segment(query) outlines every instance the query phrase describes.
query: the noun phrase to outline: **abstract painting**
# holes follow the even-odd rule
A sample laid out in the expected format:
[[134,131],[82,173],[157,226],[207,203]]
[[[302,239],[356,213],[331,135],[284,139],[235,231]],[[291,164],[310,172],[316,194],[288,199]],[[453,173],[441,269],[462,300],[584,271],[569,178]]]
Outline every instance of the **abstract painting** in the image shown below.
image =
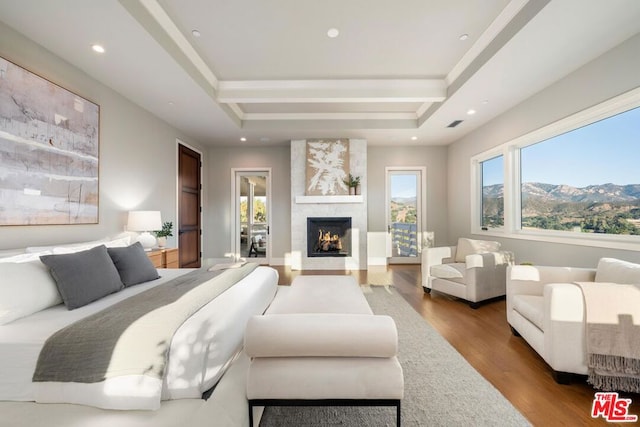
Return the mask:
[[345,195],[349,194],[349,186],[343,181],[347,180],[349,173],[349,142],[341,140],[308,140],[306,146],[306,195]]
[[87,224],[98,224],[99,136],[99,106],[7,60],[0,58],[0,225]]

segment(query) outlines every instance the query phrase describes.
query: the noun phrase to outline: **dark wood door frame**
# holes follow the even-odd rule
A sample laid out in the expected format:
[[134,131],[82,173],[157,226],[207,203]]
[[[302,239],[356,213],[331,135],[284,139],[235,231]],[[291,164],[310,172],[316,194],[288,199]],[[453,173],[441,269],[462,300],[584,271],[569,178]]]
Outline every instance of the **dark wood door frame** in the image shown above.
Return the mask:
[[201,244],[202,235],[201,218],[202,209],[201,200],[202,185],[201,178],[202,161],[200,153],[180,143],[178,143],[178,238],[180,253],[180,268],[200,268],[202,259]]

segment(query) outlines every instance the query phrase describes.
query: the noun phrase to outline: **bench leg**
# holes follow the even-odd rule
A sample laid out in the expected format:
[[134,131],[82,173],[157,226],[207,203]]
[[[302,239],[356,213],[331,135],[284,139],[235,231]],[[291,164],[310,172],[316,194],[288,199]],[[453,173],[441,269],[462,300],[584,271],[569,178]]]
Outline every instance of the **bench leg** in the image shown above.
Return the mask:
[[254,423],[253,412],[253,404],[250,400],[248,403],[249,417],[249,426],[252,427],[253,427]]
[[397,410],[397,427],[401,427],[401,402],[399,401],[398,400],[396,408]]

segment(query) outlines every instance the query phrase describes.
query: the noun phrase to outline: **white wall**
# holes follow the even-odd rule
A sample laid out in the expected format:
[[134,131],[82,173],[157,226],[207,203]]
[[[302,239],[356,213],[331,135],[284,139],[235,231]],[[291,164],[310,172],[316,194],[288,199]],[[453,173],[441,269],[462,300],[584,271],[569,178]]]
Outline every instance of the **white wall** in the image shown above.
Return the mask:
[[206,182],[208,203],[204,207],[204,224],[206,231],[204,238],[204,258],[224,258],[231,250],[231,233],[233,226],[231,215],[231,168],[271,168],[272,172],[271,180],[272,188],[272,228],[270,233],[272,237],[272,264],[284,263],[285,254],[290,250],[290,223],[291,219],[290,210],[290,154],[288,145],[280,147],[232,147],[210,148],[207,153],[208,161],[207,171],[209,180]]
[[[508,111],[450,146],[448,151],[449,243],[454,245],[459,236],[470,236],[470,157],[570,115],[640,86],[640,34],[632,38]],[[605,256],[617,257],[631,261],[640,261],[640,252],[606,249],[572,245],[548,243],[514,239],[496,239],[502,241],[503,247],[515,251],[517,263],[526,261],[544,265],[595,266],[599,258]]]
[[369,232],[386,232],[385,211],[385,167],[401,167],[422,166],[426,167],[427,219],[427,231],[435,231],[436,244],[447,244],[448,240],[447,184],[447,150],[446,146],[424,147],[391,147],[369,146],[368,153],[368,222]]
[[[163,221],[172,221],[176,226],[176,138],[190,142],[186,136],[112,90],[99,83],[86,74],[4,25],[0,22],[0,56],[100,105],[99,224],[90,225],[38,226],[0,226],[0,249],[66,243],[98,239],[122,232],[126,222],[126,211],[133,209],[161,210]],[[175,246],[175,237],[169,239],[169,246]]]

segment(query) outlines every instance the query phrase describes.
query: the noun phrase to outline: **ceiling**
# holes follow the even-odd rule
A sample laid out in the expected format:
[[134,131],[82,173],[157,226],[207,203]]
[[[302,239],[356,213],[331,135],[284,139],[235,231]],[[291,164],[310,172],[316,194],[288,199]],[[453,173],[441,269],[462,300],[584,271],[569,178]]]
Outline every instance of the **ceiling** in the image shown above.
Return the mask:
[[[441,145],[451,143],[640,31],[640,0],[405,0],[394,2],[386,0],[119,0],[0,0],[0,20],[177,128],[194,141],[205,146],[278,145],[293,139],[320,138],[363,138],[373,145]],[[90,49],[97,42],[107,51],[99,55]],[[327,34],[330,28],[339,29],[339,36],[331,39]],[[447,126],[457,119],[462,121],[455,129]]]

